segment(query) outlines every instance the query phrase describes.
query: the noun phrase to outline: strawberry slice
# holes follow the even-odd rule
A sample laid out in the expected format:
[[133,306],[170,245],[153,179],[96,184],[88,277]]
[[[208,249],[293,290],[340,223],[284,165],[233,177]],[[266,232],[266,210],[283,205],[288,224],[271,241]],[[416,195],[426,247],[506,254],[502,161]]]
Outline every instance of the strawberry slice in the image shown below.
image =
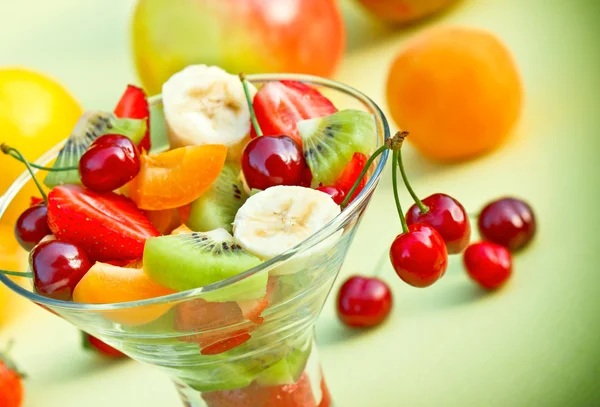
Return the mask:
[[[262,386],[253,381],[248,387],[240,389],[225,390],[202,393],[202,398],[209,407],[317,407],[308,375],[304,372],[297,383],[272,386]],[[329,407],[329,404],[320,403],[318,407]]]
[[278,286],[278,280],[274,277],[269,277],[266,289],[266,293],[264,297],[258,300],[238,301],[237,303],[244,317],[245,318],[257,324],[261,324],[265,320],[261,315],[264,310],[273,302],[274,295]]
[[[303,83],[295,81],[274,81],[264,84],[254,97],[253,105],[259,126],[265,135],[286,135],[293,138],[301,147],[302,141],[296,123],[302,120],[329,115],[337,111],[332,102],[315,89]],[[252,138],[257,136],[252,128]]]
[[[345,195],[347,195],[360,175],[361,172],[366,164],[367,158],[363,153],[358,152],[353,154],[353,156],[351,160],[344,169],[336,182],[335,186],[343,191]],[[367,176],[364,176],[361,180],[357,188],[349,201],[350,204],[362,190],[366,184]]]
[[145,92],[140,88],[133,85],[128,85],[126,90],[119,101],[114,111],[115,115],[120,118],[142,119],[146,118],[147,130],[145,135],[139,145],[140,149],[143,149],[149,151],[151,146],[149,132],[149,106]]
[[130,260],[142,258],[145,241],[150,237],[159,236],[158,232],[143,213],[139,210],[130,199],[112,192],[104,193],[97,193],[78,185],[62,185],[52,189],[48,195],[48,225],[57,239],[69,242],[77,245],[84,249],[90,258],[97,261]]

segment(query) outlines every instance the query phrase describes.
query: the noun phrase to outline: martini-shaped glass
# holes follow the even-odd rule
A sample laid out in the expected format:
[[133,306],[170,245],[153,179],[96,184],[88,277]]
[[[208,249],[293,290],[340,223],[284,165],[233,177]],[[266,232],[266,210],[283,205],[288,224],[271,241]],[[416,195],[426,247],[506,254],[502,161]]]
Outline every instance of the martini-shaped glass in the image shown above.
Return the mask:
[[[169,375],[176,385],[184,405],[191,407],[326,407],[333,405],[323,377],[314,339],[314,325],[342,265],[361,218],[379,181],[387,156],[386,151],[372,164],[366,185],[358,197],[338,216],[316,234],[292,249],[238,276],[207,286],[166,296],[135,302],[95,305],[54,300],[39,295],[17,284],[2,274],[0,280],[12,290],[51,311],[88,333],[99,338],[138,361],[159,367]],[[360,109],[371,113],[376,124],[376,131],[372,136],[379,147],[390,136],[386,119],[376,104],[361,92],[335,81],[304,75],[278,74],[274,75],[249,75],[248,79],[256,85],[275,80],[293,80],[305,82],[317,88],[334,102],[339,109],[348,108]],[[244,280],[256,277],[268,274],[268,307],[259,315],[247,315],[260,304],[249,302],[214,302],[227,290],[235,289],[236,295],[243,295]],[[25,172],[11,186],[0,200],[0,218],[20,190],[31,178]],[[55,158],[61,144],[42,157],[38,163],[43,165]],[[153,97],[151,103],[160,106],[160,97]]]

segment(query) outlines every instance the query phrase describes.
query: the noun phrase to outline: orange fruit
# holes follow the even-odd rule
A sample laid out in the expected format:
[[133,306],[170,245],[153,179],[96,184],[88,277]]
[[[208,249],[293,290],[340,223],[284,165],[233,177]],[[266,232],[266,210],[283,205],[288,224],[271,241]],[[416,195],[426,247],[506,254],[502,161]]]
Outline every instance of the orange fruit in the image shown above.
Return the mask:
[[184,147],[152,155],[141,154],[141,166],[139,174],[129,184],[129,196],[141,210],[161,210],[181,207],[190,203],[202,195],[219,175],[223,167],[227,153],[227,148],[223,145],[201,145]]
[[[82,112],[80,105],[66,89],[54,80],[40,73],[20,68],[0,68],[0,143],[4,142],[18,149],[29,161],[34,161],[47,151],[69,135]],[[30,196],[39,194],[33,183],[29,182],[25,188],[18,194],[2,217],[1,224],[13,225],[22,211],[28,207]],[[23,164],[11,157],[0,154],[0,166],[2,173],[0,180],[0,196],[10,185],[26,168]]]
[[[73,301],[82,303],[101,304],[117,303],[144,300],[174,293],[174,291],[154,283],[143,270],[139,261],[126,267],[120,267],[104,263],[96,262],[77,285],[73,293]],[[157,304],[143,307],[115,311],[103,312],[106,318],[116,322],[128,325],[141,325],[152,321],[163,315],[172,307],[168,304]]]
[[179,208],[151,211],[144,211],[150,221],[159,232],[164,235],[170,234],[175,229],[187,221],[191,208],[189,204]]
[[523,91],[519,73],[510,52],[494,35],[478,29],[450,27],[430,30],[412,39],[394,60],[387,80],[387,100],[393,119],[400,128],[410,133],[407,139],[425,156],[440,161],[455,161],[471,158],[489,151],[501,145],[515,125],[521,111]]

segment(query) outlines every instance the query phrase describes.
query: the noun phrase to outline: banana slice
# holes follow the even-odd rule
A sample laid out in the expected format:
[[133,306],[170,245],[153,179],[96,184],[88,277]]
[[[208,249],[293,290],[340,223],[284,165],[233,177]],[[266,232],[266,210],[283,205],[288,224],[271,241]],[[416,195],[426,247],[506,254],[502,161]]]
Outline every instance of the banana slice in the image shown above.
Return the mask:
[[[233,225],[234,238],[245,250],[262,259],[268,259],[276,256],[294,247],[318,231],[340,213],[340,207],[325,193],[309,188],[294,186],[275,186],[252,195],[237,212]],[[293,256],[283,267],[278,267],[275,274],[287,274],[297,271],[306,266],[305,260],[309,258],[317,259],[331,249],[339,239],[341,235],[341,230],[305,252]]]
[[[230,74],[217,66],[192,65],[173,75],[163,84],[162,93],[165,117],[169,130],[169,140],[172,147],[207,144],[224,144],[231,150],[244,144],[249,136],[251,123],[249,109],[240,79],[235,75]],[[249,83],[251,98],[256,92],[256,88]]]

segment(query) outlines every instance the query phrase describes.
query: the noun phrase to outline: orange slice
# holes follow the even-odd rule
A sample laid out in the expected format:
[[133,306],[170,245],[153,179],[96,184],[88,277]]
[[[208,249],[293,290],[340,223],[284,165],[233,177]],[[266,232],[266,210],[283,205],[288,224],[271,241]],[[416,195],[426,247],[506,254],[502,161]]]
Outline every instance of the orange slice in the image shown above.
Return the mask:
[[149,220],[162,235],[168,235],[176,228],[187,221],[191,207],[189,204],[179,208],[151,211],[144,211]]
[[223,145],[202,145],[184,147],[152,155],[142,154],[140,172],[129,184],[129,196],[137,204],[138,208],[146,210],[161,210],[181,207],[192,202],[204,193],[218,176],[222,170],[227,153],[227,148]]
[[[139,261],[127,267],[120,267],[104,263],[97,262],[89,270],[76,286],[73,295],[74,302],[97,304],[117,303],[142,300],[170,294],[175,292],[153,282],[144,272]],[[157,304],[143,307],[107,312],[102,313],[106,318],[112,321],[128,325],[141,325],[152,321],[163,315],[172,307],[168,304]]]

